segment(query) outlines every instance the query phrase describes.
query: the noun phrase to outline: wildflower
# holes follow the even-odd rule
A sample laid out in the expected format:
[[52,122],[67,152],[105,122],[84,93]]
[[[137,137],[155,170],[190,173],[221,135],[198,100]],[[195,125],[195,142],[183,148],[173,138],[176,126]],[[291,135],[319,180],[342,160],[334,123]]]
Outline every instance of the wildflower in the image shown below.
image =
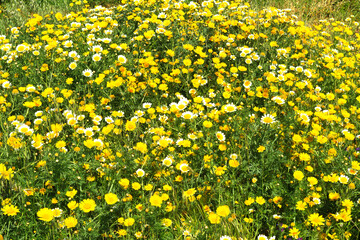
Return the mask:
[[240,165],[239,161],[235,160],[236,159],[232,159],[230,160],[229,161],[229,166],[235,168],[239,166]]
[[71,228],[75,227],[77,225],[78,221],[76,218],[72,217],[69,217],[65,219],[64,222],[65,225],[68,229]]
[[53,211],[51,209],[47,208],[43,208],[41,209],[37,212],[37,216],[38,216],[40,220],[48,222],[52,220],[54,217]]
[[257,149],[257,151],[261,153],[262,152],[264,152],[266,148],[264,146],[260,145]]
[[347,184],[349,180],[349,177],[345,175],[340,175],[339,180],[339,182],[343,184]]
[[211,128],[213,125],[211,121],[207,121],[207,120],[203,122],[203,126],[207,128]]
[[250,89],[250,88],[252,84],[252,82],[247,80],[245,80],[243,84],[243,85],[246,89]]
[[116,232],[120,235],[118,236],[126,236],[127,235],[127,231],[125,229],[121,229]]
[[265,124],[271,124],[275,122],[275,120],[274,116],[270,115],[271,114],[267,114],[265,115],[261,118],[261,122]]
[[70,197],[68,198],[73,198],[77,193],[78,191],[74,189],[70,191],[68,191],[66,192],[66,196]]
[[29,48],[29,47],[23,44],[21,44],[17,46],[16,49],[17,52],[21,53],[28,50]]
[[277,97],[272,97],[274,98],[270,99],[279,105],[283,105],[285,102],[285,100],[280,97],[276,96]]
[[11,204],[7,205],[6,205],[0,210],[2,211],[4,215],[10,216],[14,216],[17,215],[18,212],[20,212],[18,208],[18,207],[15,206]]
[[162,164],[168,167],[171,166],[173,161],[172,162],[172,158],[168,157],[166,157],[162,162]]
[[273,217],[273,218],[277,220],[281,218],[281,215],[274,214]]
[[84,131],[85,136],[90,137],[94,135],[93,129],[91,128],[86,128]]
[[74,58],[78,57],[78,53],[75,51],[70,51],[68,54],[69,57]]
[[189,111],[184,112],[181,116],[183,118],[187,120],[189,120],[194,118],[197,116],[195,114]]
[[313,225],[311,226],[316,226],[314,227],[324,225],[325,220],[322,216],[317,213],[315,213],[311,214],[308,218],[308,221]]
[[155,194],[150,197],[150,202],[152,206],[161,207],[161,205],[163,201],[163,199],[157,194]]
[[108,193],[106,194],[105,195],[105,200],[107,204],[111,205],[115,204],[119,200],[116,194],[112,193]]
[[77,63],[75,62],[73,62],[69,64],[69,68],[72,70],[73,70],[77,67]]
[[140,232],[136,232],[134,235],[135,237],[139,239],[140,238],[142,238],[142,233]]
[[126,57],[122,55],[119,55],[118,58],[118,62],[122,64],[125,64],[127,61]]
[[293,175],[296,180],[300,181],[304,178],[304,174],[300,171],[298,171],[298,170],[294,172]]
[[184,163],[179,166],[179,170],[183,173],[185,173],[189,171],[189,167],[187,163]]
[[297,227],[292,227],[289,231],[289,235],[292,237],[297,239],[298,238],[300,233],[299,229],[295,228]]
[[79,204],[75,201],[70,201],[67,205],[67,207],[71,210],[73,210],[77,208]]
[[224,106],[224,108],[225,112],[230,113],[231,112],[235,112],[236,110],[236,106],[233,104],[228,104]]
[[303,161],[307,162],[310,161],[310,155],[306,153],[301,153],[299,154],[299,158],[302,162]]
[[219,131],[217,133],[216,131],[216,136],[219,141],[221,142],[225,141],[226,138],[224,133],[223,133]]
[[306,207],[307,209],[307,203],[302,201],[298,201],[296,205],[296,209],[299,210],[303,211],[303,209],[304,211]]
[[190,59],[186,59],[184,60],[183,61],[184,65],[188,67],[189,66],[190,66],[192,62],[191,61]]
[[339,199],[340,198],[340,194],[336,192],[335,193],[331,192],[330,194],[329,192],[329,199],[333,201],[335,201]]
[[230,210],[228,206],[226,205],[222,205],[224,206],[219,206],[216,210],[216,214],[222,217],[225,217],[229,215],[230,214]]
[[[63,211],[59,208],[54,208],[56,209],[52,209],[53,213],[53,216],[56,217],[60,217]],[[55,198],[53,200],[57,201]]]
[[142,142],[138,142],[134,148],[135,149],[140,152],[144,154],[148,152],[148,149],[146,144]]
[[94,200],[92,199],[86,199],[82,201],[81,201],[79,205],[79,207],[83,212],[87,213],[91,211],[94,211],[96,206],[96,204]]
[[354,206],[354,204],[351,200],[347,199],[346,199],[341,202],[342,206],[347,208],[350,209]]
[[129,227],[127,226],[131,226],[135,223],[135,219],[133,218],[128,218],[124,220],[124,226]]
[[88,69],[86,69],[81,73],[86,77],[92,77],[93,73],[92,70]]
[[213,212],[210,212],[209,216],[208,217],[209,220],[211,224],[219,224],[221,220],[220,216]]
[[147,103],[143,103],[142,107],[143,105],[143,108],[148,109],[152,106],[152,103],[151,103],[145,102]]
[[260,234],[257,239],[258,240],[268,240],[267,236],[262,234]]
[[97,62],[101,60],[101,55],[99,54],[95,54],[92,56],[92,60],[95,62]]
[[263,205],[266,201],[265,200],[261,195],[260,197],[256,197],[256,200],[255,200],[259,205]]
[[225,235],[221,237],[220,236],[220,240],[231,240],[233,239],[229,236]]
[[167,218],[165,218],[161,220],[162,225],[164,225],[166,227],[170,227],[172,224],[172,220]]
[[136,128],[136,123],[132,121],[127,121],[125,125],[126,132],[127,131],[134,131]]
[[308,177],[307,179],[310,185],[313,186],[317,184],[318,182],[318,180],[314,177]]
[[189,189],[183,193],[183,196],[187,198],[191,197],[192,196],[196,193],[196,189],[194,188],[190,188],[192,189]]
[[145,171],[141,169],[139,169],[136,171],[136,175],[139,177],[141,177],[145,176]]

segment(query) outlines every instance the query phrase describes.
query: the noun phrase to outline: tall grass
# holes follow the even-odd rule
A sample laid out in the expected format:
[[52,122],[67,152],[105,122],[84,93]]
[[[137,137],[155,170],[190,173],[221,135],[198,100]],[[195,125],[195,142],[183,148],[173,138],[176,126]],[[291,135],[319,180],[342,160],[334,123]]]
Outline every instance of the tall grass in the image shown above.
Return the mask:
[[[353,15],[355,19],[360,19],[360,1],[356,0],[275,0],[248,0],[254,10],[260,10],[269,7],[274,7],[282,9],[290,8],[300,19],[310,24],[314,23],[322,19],[331,18],[338,20],[344,20],[350,16]],[[8,29],[14,26],[20,26],[25,23],[28,18],[33,14],[39,14],[43,15],[50,14],[57,12],[65,13],[69,12],[69,4],[71,3],[76,4],[76,1],[68,0],[6,0],[0,2],[0,32],[4,33]],[[87,0],[88,4],[92,7],[99,5],[107,7],[120,3],[122,1],[114,0]]]
[[69,5],[71,2],[71,0],[6,0],[1,2],[0,9],[0,32],[3,33],[8,30],[12,27],[22,26],[27,20],[30,17],[34,14],[38,14],[43,15],[50,14],[58,12],[65,13],[69,12]]
[[249,2],[254,9],[259,10],[269,7],[274,7],[282,9],[292,9],[296,16],[298,16],[300,20],[307,22],[307,24],[311,24],[323,19],[333,18],[341,21],[353,15],[355,19],[360,19],[360,1],[356,0],[249,0]]

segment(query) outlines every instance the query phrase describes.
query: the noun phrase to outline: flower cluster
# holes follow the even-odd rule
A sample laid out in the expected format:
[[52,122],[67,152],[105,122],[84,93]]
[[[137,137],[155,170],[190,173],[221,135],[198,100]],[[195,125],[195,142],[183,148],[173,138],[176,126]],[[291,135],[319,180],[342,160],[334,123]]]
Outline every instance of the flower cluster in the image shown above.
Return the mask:
[[331,19],[309,26],[292,15],[291,10],[271,8],[257,11],[241,1],[188,1],[122,0],[118,6],[90,8],[85,1],[77,0],[70,14],[34,15],[24,26],[12,28],[0,37],[0,188],[2,233],[7,238],[58,238],[94,239],[103,238],[152,239],[299,239],[309,237],[313,239],[358,239],[360,150],[358,146],[360,110],[360,45],[359,24],[351,16],[344,22]]

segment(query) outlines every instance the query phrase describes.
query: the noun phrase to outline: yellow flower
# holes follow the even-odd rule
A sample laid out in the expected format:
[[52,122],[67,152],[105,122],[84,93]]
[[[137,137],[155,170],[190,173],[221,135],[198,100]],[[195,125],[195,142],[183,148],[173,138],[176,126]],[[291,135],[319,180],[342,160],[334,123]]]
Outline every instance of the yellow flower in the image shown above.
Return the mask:
[[133,148],[138,151],[139,151],[144,154],[148,152],[148,149],[146,144],[142,142],[139,142],[135,145],[137,146]]
[[346,198],[343,202],[342,200],[342,204],[341,202],[342,206],[343,206],[349,209],[351,209],[354,205],[354,204],[351,200],[347,199]]
[[47,208],[43,208],[41,209],[37,212],[37,216],[38,216],[40,220],[48,222],[52,220],[54,217],[53,211],[51,209]]
[[17,215],[17,214],[19,211],[18,207],[15,206],[11,204],[10,205],[6,205],[0,210],[2,211],[4,215],[10,216],[14,216]]
[[67,204],[67,205],[70,210],[73,210],[78,207],[78,203],[76,201],[72,201]]
[[82,201],[81,201],[79,205],[80,209],[86,213],[91,212],[89,211],[94,211],[96,206],[96,204],[94,200],[92,199],[86,199]]
[[203,126],[207,128],[211,128],[213,126],[212,122],[206,120],[206,121],[203,122]]
[[340,198],[340,194],[336,192],[334,193],[329,193],[329,198],[330,200],[335,201],[339,199]]
[[318,182],[318,180],[314,177],[308,177],[307,179],[310,185],[313,186],[317,184]]
[[78,191],[74,189],[70,191],[68,191],[66,192],[66,196],[70,197],[68,198],[73,198],[77,193]]
[[79,221],[75,218],[73,217],[69,217],[65,219],[64,222],[64,223],[67,228],[72,228],[76,226],[78,222]]
[[220,176],[224,174],[227,169],[227,167],[225,166],[221,167],[221,166],[218,167],[214,166],[214,171],[217,176]]
[[317,213],[315,213],[311,214],[308,218],[308,221],[313,225],[311,226],[316,226],[314,227],[324,225],[325,220],[322,216]]
[[256,200],[255,200],[259,205],[263,205],[266,201],[265,200],[261,195],[260,197],[256,197]]
[[161,220],[161,222],[164,226],[168,227],[172,225],[172,220],[167,218],[165,218]]
[[292,227],[289,231],[289,235],[292,237],[297,239],[300,233],[300,232],[296,227]]
[[296,205],[296,209],[299,210],[303,211],[303,209],[304,211],[306,207],[307,209],[307,203],[302,201],[298,201]]
[[[139,190],[141,188],[141,184],[137,182],[133,182],[135,183],[132,183],[132,188],[135,190]],[[145,190],[147,190],[146,188]]]
[[230,160],[229,161],[229,166],[235,168],[239,166],[239,162],[236,160],[232,159]]
[[190,188],[192,189],[189,189],[183,193],[184,197],[188,198],[188,197],[192,196],[196,193],[196,189],[194,188]]
[[295,171],[293,174],[294,178],[299,181],[300,181],[304,178],[304,174],[300,171]]
[[155,194],[150,197],[150,202],[152,206],[161,207],[161,205],[163,201],[162,197],[157,194]]
[[135,219],[133,218],[128,218],[124,220],[124,226],[131,226],[135,223]]
[[221,219],[220,216],[213,212],[210,212],[209,216],[208,217],[209,221],[213,224],[219,224]]
[[299,154],[299,158],[302,162],[303,161],[307,162],[310,161],[310,159],[311,159],[309,154],[305,153],[301,153]]
[[132,218],[128,218],[124,220],[124,226],[129,227],[133,225],[134,225],[135,221],[136,220]]
[[112,193],[108,193],[106,194],[105,195],[105,200],[107,204],[111,205],[115,204],[119,200],[116,194]]
[[125,125],[125,130],[128,131],[134,131],[136,128],[136,123],[132,121],[127,121]]
[[256,201],[251,197],[250,197],[246,200],[245,201],[245,205],[249,206],[250,205]]
[[118,236],[126,236],[127,235],[127,231],[125,229],[121,229],[118,231],[116,232],[120,235]]
[[266,148],[263,146],[259,146],[257,149],[258,152],[261,152],[265,151]]
[[190,66],[192,62],[190,59],[186,59],[184,60],[183,61],[184,65],[186,66]]
[[219,206],[216,210],[216,214],[222,217],[225,217],[229,215],[230,214],[230,210],[228,206],[226,205],[222,205],[224,206]]
[[127,189],[130,183],[130,181],[128,179],[124,178],[119,180],[119,184],[125,189]]

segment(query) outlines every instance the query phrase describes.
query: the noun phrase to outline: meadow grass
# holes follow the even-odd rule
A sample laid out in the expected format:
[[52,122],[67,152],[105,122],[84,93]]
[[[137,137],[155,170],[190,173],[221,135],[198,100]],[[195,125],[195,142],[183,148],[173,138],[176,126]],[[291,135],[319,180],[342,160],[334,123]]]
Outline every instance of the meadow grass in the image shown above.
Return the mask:
[[[242,1],[185,1],[173,2],[149,0],[95,1],[18,1],[2,3],[0,45],[0,216],[0,239],[233,239],[266,240],[285,239],[358,239],[360,235],[359,147],[360,91],[360,41],[358,16],[352,1],[334,1],[329,4],[339,11],[338,18],[331,19],[331,12],[318,11],[326,1],[305,1],[300,5],[294,1],[253,1],[249,4]],[[347,9],[349,15],[341,15]]]
[[[325,19],[333,18],[337,20],[344,20],[353,14],[354,19],[360,19],[360,2],[356,0],[305,0],[301,1],[297,0],[271,0],[267,1],[261,0],[250,0],[249,2],[254,10],[260,10],[269,7],[275,7],[281,9],[291,9],[295,15],[308,24],[313,24],[320,20]],[[72,0],[61,0],[57,1],[53,0],[5,0],[0,3],[0,32],[4,32],[6,28],[13,26],[22,26],[30,16],[35,13],[49,14],[52,12],[58,12],[65,13],[69,12],[69,5]],[[107,7],[116,5],[119,2],[116,0],[88,0],[87,3],[92,7],[99,5],[105,6]]]
[[333,18],[337,20],[343,21],[347,18],[353,15],[354,19],[360,19],[360,2],[356,0],[304,0],[300,1],[296,0],[271,0],[267,1],[261,0],[250,0],[249,2],[254,9],[259,10],[269,7],[274,7],[284,9],[292,9],[294,14],[301,20],[305,21],[308,24],[312,24],[317,22],[320,20]]

